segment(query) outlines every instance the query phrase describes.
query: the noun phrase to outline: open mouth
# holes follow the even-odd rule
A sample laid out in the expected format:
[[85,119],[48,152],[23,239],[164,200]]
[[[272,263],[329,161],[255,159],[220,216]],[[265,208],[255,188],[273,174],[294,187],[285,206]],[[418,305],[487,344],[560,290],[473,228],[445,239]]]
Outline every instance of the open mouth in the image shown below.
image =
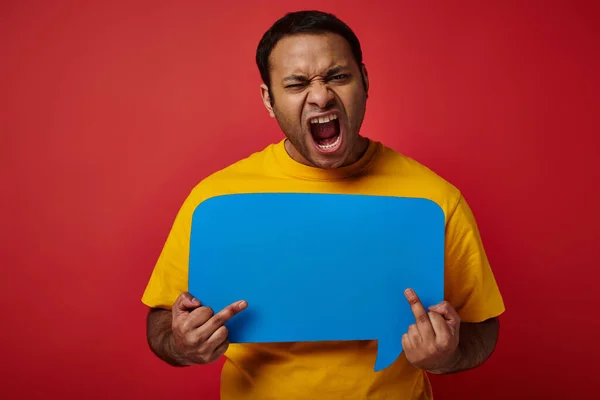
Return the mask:
[[322,153],[331,153],[336,151],[341,146],[341,133],[339,120],[337,115],[329,115],[322,117],[317,117],[310,120],[310,129],[313,140],[318,151]]

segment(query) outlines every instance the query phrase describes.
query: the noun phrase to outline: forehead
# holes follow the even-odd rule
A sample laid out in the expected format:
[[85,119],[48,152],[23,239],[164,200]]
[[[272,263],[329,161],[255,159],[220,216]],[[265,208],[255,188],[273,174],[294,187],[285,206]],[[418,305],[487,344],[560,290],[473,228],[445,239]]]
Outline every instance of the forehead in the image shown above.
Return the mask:
[[336,65],[346,65],[350,67],[355,65],[350,45],[344,38],[336,34],[326,33],[321,34],[298,34],[285,37],[278,42],[271,53],[270,60],[270,68],[274,79],[290,74],[297,74],[316,75],[324,73],[328,69]]

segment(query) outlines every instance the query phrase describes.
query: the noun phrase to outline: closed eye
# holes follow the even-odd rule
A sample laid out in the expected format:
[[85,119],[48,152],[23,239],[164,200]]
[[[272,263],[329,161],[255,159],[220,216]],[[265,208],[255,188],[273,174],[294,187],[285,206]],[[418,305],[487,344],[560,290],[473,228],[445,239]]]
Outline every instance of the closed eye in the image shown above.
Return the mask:
[[336,83],[342,83],[346,82],[350,79],[351,75],[349,74],[340,74],[329,77],[329,80]]
[[[284,86],[285,89],[299,89],[307,86],[310,82],[307,80],[302,79],[299,83],[300,78],[294,78],[296,79],[290,77],[285,80],[295,81],[294,80],[298,83],[289,84]],[[351,78],[351,74],[339,74],[335,75],[332,75],[326,78],[329,82],[341,83],[345,83]]]

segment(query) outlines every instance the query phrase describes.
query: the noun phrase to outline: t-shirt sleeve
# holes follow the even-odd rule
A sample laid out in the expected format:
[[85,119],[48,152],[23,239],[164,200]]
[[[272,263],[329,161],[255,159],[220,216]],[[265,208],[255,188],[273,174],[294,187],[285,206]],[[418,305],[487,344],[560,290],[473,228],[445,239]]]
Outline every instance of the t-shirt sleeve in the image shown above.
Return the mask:
[[173,223],[162,250],[155,265],[142,297],[142,302],[150,307],[170,309],[179,295],[183,292],[188,290],[188,280],[189,248],[192,216],[197,203],[193,191],[186,199],[177,214]]
[[498,286],[485,251],[477,224],[471,209],[461,194],[456,206],[449,217],[446,227],[445,286],[445,298],[457,311],[463,322],[480,322],[504,313],[505,306]]

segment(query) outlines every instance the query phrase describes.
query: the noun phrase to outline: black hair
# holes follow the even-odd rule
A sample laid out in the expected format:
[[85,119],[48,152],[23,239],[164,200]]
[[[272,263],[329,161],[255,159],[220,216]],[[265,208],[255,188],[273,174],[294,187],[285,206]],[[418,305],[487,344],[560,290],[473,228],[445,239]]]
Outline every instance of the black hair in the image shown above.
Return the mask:
[[271,52],[280,39],[286,36],[304,33],[333,33],[342,36],[350,45],[353,56],[359,68],[362,66],[363,62],[362,52],[359,40],[349,26],[334,15],[329,13],[313,10],[296,11],[288,13],[278,20],[265,32],[258,45],[256,53],[256,61],[261,77],[263,81],[269,89],[271,95],[271,85],[269,60]]

